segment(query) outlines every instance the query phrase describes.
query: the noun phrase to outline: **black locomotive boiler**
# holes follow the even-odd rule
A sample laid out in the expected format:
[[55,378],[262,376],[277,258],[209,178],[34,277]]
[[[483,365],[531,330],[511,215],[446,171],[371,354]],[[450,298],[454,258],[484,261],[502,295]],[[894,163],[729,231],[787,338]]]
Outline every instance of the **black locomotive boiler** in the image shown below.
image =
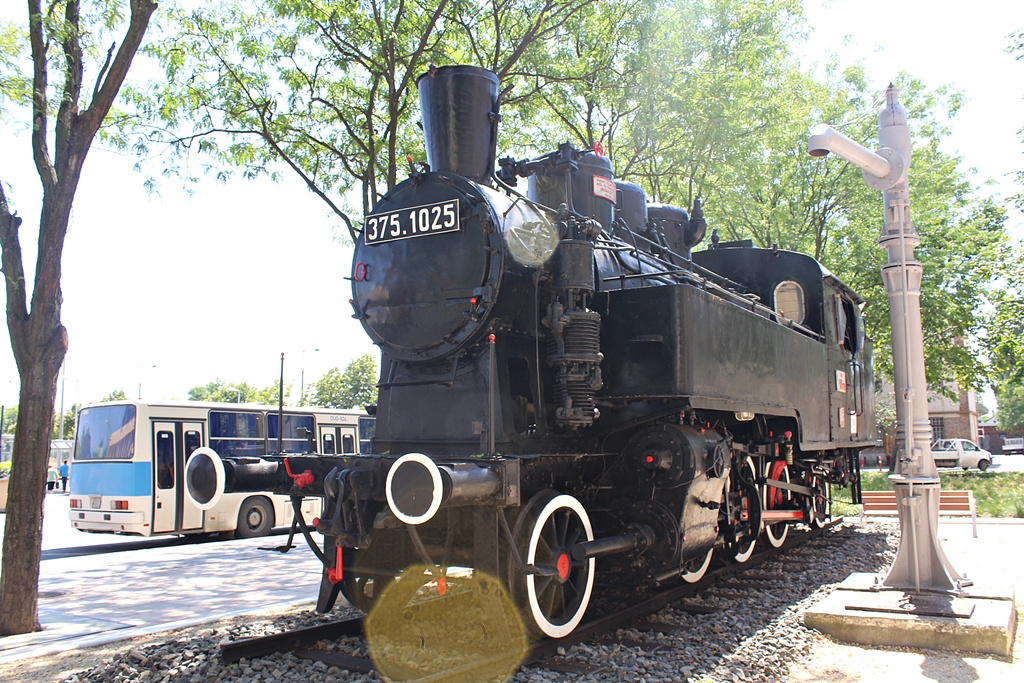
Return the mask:
[[317,609],[331,610],[339,593],[364,610],[408,566],[471,568],[501,579],[516,600],[530,629],[551,637],[565,636],[581,623],[599,571],[621,585],[700,580],[716,553],[728,562],[746,562],[758,542],[781,546],[792,524],[820,524],[830,515],[830,485],[852,485],[859,498],[858,449],[875,443],[871,343],[864,335],[860,297],[808,255],[712,239],[708,249],[695,251],[707,228],[699,201],[690,210],[649,202],[640,186],[616,180],[602,152],[567,146],[530,160],[495,159],[499,86],[496,75],[473,66],[434,67],[418,80],[428,160],[384,196],[366,218],[354,250],[351,306],[382,355],[373,454],[271,456],[259,459],[194,456],[188,465],[190,496],[207,505],[226,490],[264,490],[323,496],[323,515],[314,529],[322,535],[324,569]]

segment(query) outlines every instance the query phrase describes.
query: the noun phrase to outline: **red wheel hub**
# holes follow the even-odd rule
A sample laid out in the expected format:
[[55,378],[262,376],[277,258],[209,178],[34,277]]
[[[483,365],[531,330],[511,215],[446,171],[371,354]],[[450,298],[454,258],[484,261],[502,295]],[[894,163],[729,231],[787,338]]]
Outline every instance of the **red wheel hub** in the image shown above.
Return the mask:
[[570,567],[570,561],[569,556],[565,553],[561,553],[558,558],[556,564],[558,575],[561,580],[564,580],[568,578]]

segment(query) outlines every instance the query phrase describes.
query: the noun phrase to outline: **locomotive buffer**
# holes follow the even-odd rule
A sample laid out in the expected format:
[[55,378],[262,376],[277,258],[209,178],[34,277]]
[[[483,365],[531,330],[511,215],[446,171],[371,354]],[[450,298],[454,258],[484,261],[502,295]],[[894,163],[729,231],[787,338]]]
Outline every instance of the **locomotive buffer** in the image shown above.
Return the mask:
[[913,253],[920,240],[909,214],[908,172],[912,148],[905,110],[898,100],[898,90],[890,83],[879,119],[879,150],[872,152],[825,124],[813,129],[807,149],[812,156],[825,156],[831,151],[861,168],[869,188],[883,191],[884,225],[878,244],[888,251],[888,263],[881,268],[889,297],[895,374],[898,447],[896,473],[891,476],[896,492],[900,526],[900,544],[894,563],[884,581],[871,574],[851,574],[832,595],[804,614],[806,624],[843,640],[871,644],[974,651],[1008,656],[1012,650],[1015,609],[1012,595],[996,595],[966,590],[973,582],[955,571],[941,549],[937,535],[940,482],[931,449],[932,434],[928,416],[920,300],[923,267]]

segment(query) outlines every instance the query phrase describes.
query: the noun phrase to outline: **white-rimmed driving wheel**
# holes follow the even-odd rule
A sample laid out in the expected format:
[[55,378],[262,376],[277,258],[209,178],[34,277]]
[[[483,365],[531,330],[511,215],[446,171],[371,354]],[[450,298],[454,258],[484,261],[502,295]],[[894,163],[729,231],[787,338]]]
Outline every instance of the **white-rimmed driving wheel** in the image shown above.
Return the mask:
[[579,561],[572,559],[571,551],[574,544],[594,540],[591,522],[583,506],[575,497],[549,490],[537,494],[524,508],[517,521],[514,536],[520,558],[525,566],[516,566],[514,555],[510,553],[510,587],[524,614],[524,620],[531,630],[553,638],[564,637],[573,631],[583,618],[592,594],[596,561],[592,558]]
[[747,562],[754,553],[757,537],[761,531],[760,518],[760,510],[761,502],[756,485],[756,470],[753,460],[749,456],[739,462],[739,472],[736,467],[728,476],[725,489],[735,500],[738,496],[740,501],[733,512],[733,525],[748,526],[747,533],[738,536],[737,541],[728,547],[725,555],[738,563]]
[[812,497],[812,503],[810,507],[810,526],[813,528],[821,528],[831,516],[831,486],[821,475],[812,475],[810,478],[810,486],[813,492]]
[[690,569],[681,575],[682,580],[687,583],[697,583],[704,577],[711,563],[713,552],[713,548],[708,550],[703,560],[696,560],[690,563]]
[[[765,484],[762,510],[791,509],[792,491]],[[770,545],[774,548],[778,548],[782,546],[788,536],[789,526],[787,522],[764,523],[765,535]],[[785,460],[776,460],[768,464],[767,478],[773,480],[789,483],[791,481],[789,469]]]

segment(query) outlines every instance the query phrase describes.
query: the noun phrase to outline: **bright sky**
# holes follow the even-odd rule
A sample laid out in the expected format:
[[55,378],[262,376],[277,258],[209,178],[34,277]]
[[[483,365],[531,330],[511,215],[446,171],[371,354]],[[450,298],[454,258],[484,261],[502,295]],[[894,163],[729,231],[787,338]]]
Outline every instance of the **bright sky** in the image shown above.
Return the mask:
[[[334,238],[340,223],[290,175],[283,183],[205,180],[192,198],[167,181],[156,196],[147,196],[132,159],[94,148],[87,160],[64,253],[63,318],[70,340],[64,385],[64,405],[97,400],[117,388],[147,398],[185,398],[189,388],[215,379],[264,386],[277,381],[281,352],[286,354],[285,377],[297,393],[303,371],[307,386],[330,368],[343,366],[363,353],[377,353],[358,323],[351,318],[349,275],[351,252]],[[846,63],[861,59],[880,90],[901,69],[923,79],[930,88],[949,83],[968,93],[968,103],[953,123],[946,151],[959,153],[982,179],[1001,181],[994,190],[1006,195],[1015,191],[1006,174],[1024,167],[1023,148],[1015,133],[1024,123],[1024,65],[1005,53],[1009,32],[1024,28],[1024,3],[976,0],[967,11],[945,12],[933,3],[862,0],[804,1],[816,35],[803,51],[812,62],[825,50],[838,50]],[[4,124],[0,131],[0,179],[24,222],[21,233],[26,258],[34,249],[40,194],[24,124]],[[0,404],[17,403],[18,379],[5,328],[0,353]],[[23,9],[8,7],[0,15],[22,21]],[[1012,217],[1013,233],[1024,238],[1020,213]]]

